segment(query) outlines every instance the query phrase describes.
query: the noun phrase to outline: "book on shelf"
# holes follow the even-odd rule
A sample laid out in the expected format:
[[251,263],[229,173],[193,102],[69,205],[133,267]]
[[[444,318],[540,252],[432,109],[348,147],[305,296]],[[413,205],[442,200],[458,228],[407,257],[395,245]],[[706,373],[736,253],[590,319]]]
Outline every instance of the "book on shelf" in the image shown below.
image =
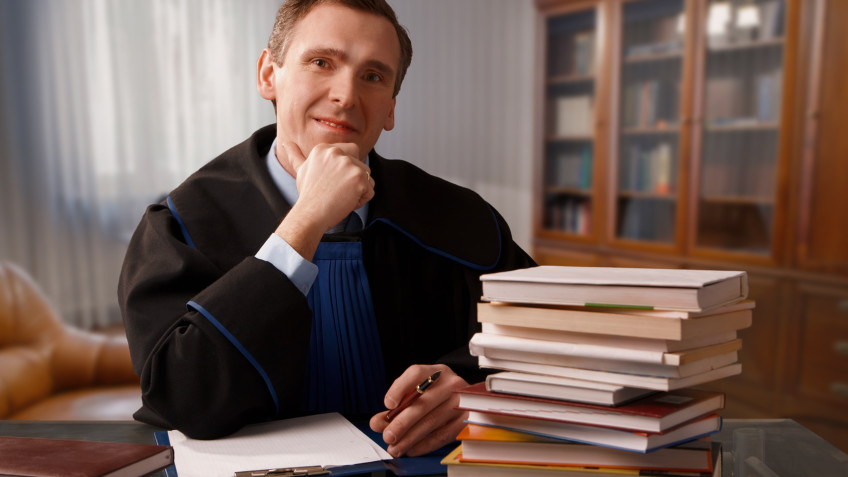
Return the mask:
[[626,128],[647,129],[662,128],[679,123],[678,100],[680,93],[680,86],[678,82],[661,79],[654,79],[645,81],[629,83],[624,87],[622,105],[622,126]]
[[711,441],[706,438],[644,454],[631,452],[618,449],[557,440],[509,430],[471,424],[467,424],[457,437],[462,446],[462,456],[458,459],[463,462],[489,462],[493,463],[555,465],[643,470],[689,472],[713,472],[713,460],[711,454]]
[[[642,363],[667,366],[680,366],[689,365],[719,356],[725,356],[741,349],[742,340],[736,339],[728,342],[675,352],[668,352],[629,348],[621,346],[609,346],[586,343],[570,343],[546,339],[537,339],[480,332],[472,336],[469,344],[471,355],[521,360],[521,355],[526,353],[528,362],[546,362],[553,365],[558,361],[568,366],[576,366],[586,360],[581,358],[597,359],[599,363],[610,362],[609,366],[616,367],[617,362],[634,362],[634,370],[643,369],[648,372],[652,367],[640,367],[637,363]],[[538,355],[541,360],[531,359],[531,355]],[[591,366],[590,369],[607,369],[607,367],[596,368]]]
[[478,302],[477,307],[478,322],[546,330],[572,332],[664,340],[688,340],[751,327],[752,321],[752,309],[755,303],[751,300],[745,301],[703,313],[691,313],[684,312],[672,317],[671,312],[608,307],[554,306]]
[[504,325],[484,322],[480,324],[482,332],[489,335],[511,336],[532,339],[597,346],[670,353],[721,344],[736,340],[739,336],[736,330],[723,331],[681,340],[661,339],[627,336],[575,332],[535,328],[522,326]]
[[748,296],[747,272],[710,270],[563,266],[539,266],[481,275],[483,300],[516,303],[562,305],[637,307],[649,309],[662,309],[699,311],[740,301]]
[[561,151],[551,158],[550,163],[550,171],[551,185],[557,187],[571,187],[585,190],[591,188],[592,182],[592,148],[590,144],[585,144],[576,148]]
[[558,230],[563,230],[571,233],[582,234],[588,233],[591,225],[591,209],[589,201],[581,197],[576,198],[572,197],[564,196],[552,202],[547,209],[549,217],[549,223],[552,228]]
[[173,447],[148,444],[88,441],[45,438],[0,436],[0,474],[7,475],[56,477],[72,476],[77,477],[132,477],[149,474],[170,466],[174,461]]
[[717,76],[707,78],[706,83],[705,103],[706,107],[706,118],[711,121],[716,120],[728,120],[745,116],[744,105],[746,104],[743,99],[745,98],[744,87],[741,77],[733,76]]
[[714,413],[724,408],[725,398],[723,393],[711,391],[690,389],[654,394],[614,407],[499,393],[487,391],[485,383],[477,383],[456,391],[460,399],[458,408],[465,410],[562,422],[654,433],[663,432],[702,416]]
[[576,60],[576,54],[574,42],[574,35],[563,32],[551,34],[547,38],[548,48],[547,61],[548,73],[550,77],[571,76],[575,74],[574,67]]
[[756,103],[757,116],[760,121],[767,122],[777,121],[780,115],[782,75],[782,71],[778,69],[771,71],[759,74],[755,77]]
[[569,137],[570,136],[591,136],[593,132],[594,119],[593,100],[592,96],[588,95],[577,95],[575,96],[560,96],[555,99],[554,106],[553,129],[552,133],[557,136]]
[[692,420],[661,433],[648,433],[582,424],[568,423],[548,420],[475,411],[469,411],[466,423],[492,427],[514,431],[528,433],[542,437],[607,447],[642,453],[652,452],[662,448],[675,446],[714,434],[721,429],[721,415],[713,414]]
[[574,36],[574,61],[573,70],[576,75],[592,75],[594,72],[594,46],[595,30],[587,30],[578,32]]
[[506,371],[488,375],[485,381],[486,389],[493,392],[558,400],[595,404],[605,406],[617,406],[652,394],[656,391],[605,383],[600,383],[560,377]]
[[741,374],[741,363],[730,364],[706,371],[702,373],[683,377],[648,376],[629,373],[593,370],[556,365],[533,363],[514,360],[491,358],[480,356],[478,359],[479,367],[508,371],[564,377],[589,381],[616,384],[628,387],[634,387],[662,391],[676,390],[710,382],[736,375]]
[[761,2],[757,6],[759,9],[759,38],[763,40],[767,40],[783,36],[784,6],[784,0],[770,0]]
[[622,167],[620,184],[625,191],[644,192],[665,195],[674,191],[674,187],[672,148],[671,143],[663,141],[648,149],[637,143],[627,145],[626,167]]
[[711,442],[711,452],[713,472],[704,472],[700,473],[686,472],[623,469],[596,467],[578,467],[554,465],[526,464],[510,464],[490,462],[469,462],[463,459],[463,446],[459,445],[440,462],[447,467],[447,477],[603,477],[642,476],[683,477],[722,477],[722,448],[720,442]]

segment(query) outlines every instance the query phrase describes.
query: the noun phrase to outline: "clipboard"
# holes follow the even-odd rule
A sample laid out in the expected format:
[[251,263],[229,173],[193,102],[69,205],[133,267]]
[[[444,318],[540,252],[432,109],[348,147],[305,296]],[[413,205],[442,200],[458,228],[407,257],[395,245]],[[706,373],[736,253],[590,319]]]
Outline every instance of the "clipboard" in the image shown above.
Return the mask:
[[[413,476],[446,474],[448,468],[440,462],[458,444],[454,442],[423,456],[415,457],[405,457],[350,465],[326,467],[318,465],[305,467],[312,470],[312,474],[285,473],[285,470],[304,469],[304,467],[291,468],[281,467],[278,473],[267,473],[268,477],[279,477],[289,475],[324,475],[334,477],[353,475],[359,475],[373,472],[388,471],[397,476]],[[379,434],[371,430],[367,423],[355,423],[353,424],[369,438],[385,450],[388,446],[383,441]],[[155,442],[161,445],[170,445],[170,441],[167,431],[158,431],[153,433]],[[163,470],[166,477],[179,477],[175,464]],[[260,477],[262,470],[253,470]]]

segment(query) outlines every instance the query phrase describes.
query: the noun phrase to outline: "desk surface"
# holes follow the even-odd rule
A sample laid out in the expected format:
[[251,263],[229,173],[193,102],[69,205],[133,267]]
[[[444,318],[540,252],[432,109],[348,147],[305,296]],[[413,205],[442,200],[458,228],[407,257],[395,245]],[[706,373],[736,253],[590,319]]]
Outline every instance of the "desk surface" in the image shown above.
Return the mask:
[[[723,445],[723,476],[732,476],[734,467],[734,431],[741,429],[760,429],[764,454],[757,475],[764,477],[804,477],[808,476],[827,477],[848,477],[848,455],[796,422],[788,419],[762,420],[725,419],[722,431],[712,437]],[[161,429],[135,421],[0,421],[0,435],[143,443],[154,443],[153,433]],[[736,451],[740,447],[737,442]]]
[[808,429],[789,419],[750,420],[744,419],[724,419],[722,431],[713,436],[713,440],[721,442],[723,450],[723,476],[733,476],[734,469],[738,470],[741,463],[737,463],[741,446],[734,438],[739,436],[746,430],[761,430],[763,458],[762,462],[763,466],[748,468],[753,472],[748,475],[765,477],[824,476],[843,477],[848,476],[848,455]]

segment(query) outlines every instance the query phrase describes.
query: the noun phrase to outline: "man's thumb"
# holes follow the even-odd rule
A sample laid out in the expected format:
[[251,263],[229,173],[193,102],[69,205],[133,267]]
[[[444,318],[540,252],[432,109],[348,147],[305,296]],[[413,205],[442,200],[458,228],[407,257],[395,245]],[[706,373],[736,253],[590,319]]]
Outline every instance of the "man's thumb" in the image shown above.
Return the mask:
[[297,178],[297,171],[306,160],[306,159],[298,145],[296,143],[289,141],[283,141],[282,145],[285,151],[292,169],[293,177]]

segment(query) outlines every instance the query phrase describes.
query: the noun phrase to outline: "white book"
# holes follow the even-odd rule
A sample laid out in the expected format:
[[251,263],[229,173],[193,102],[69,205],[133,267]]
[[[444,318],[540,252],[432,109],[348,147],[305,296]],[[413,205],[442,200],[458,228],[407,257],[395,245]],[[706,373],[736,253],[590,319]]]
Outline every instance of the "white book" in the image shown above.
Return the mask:
[[698,311],[738,302],[746,298],[748,293],[747,273],[743,271],[598,267],[541,266],[481,275],[484,301],[557,305],[601,306]]
[[556,103],[555,130],[555,134],[559,136],[584,136],[591,135],[593,122],[593,109],[591,96],[585,95],[580,96],[565,96],[557,98]]
[[702,359],[689,363],[678,365],[666,365],[662,364],[578,356],[557,353],[548,349],[540,349],[536,351],[526,349],[515,349],[507,347],[490,347],[484,348],[472,342],[470,346],[471,355],[480,358],[486,358],[526,363],[533,365],[555,366],[607,372],[631,374],[650,377],[669,378],[684,378],[700,374],[738,362],[738,352],[734,351]]
[[630,336],[623,336],[541,329],[528,327],[496,324],[487,322],[481,324],[483,333],[494,335],[512,336],[524,338],[554,341],[565,343],[579,343],[590,345],[625,348],[637,350],[672,352],[687,350],[724,343],[737,339],[737,331],[731,330],[683,340],[655,339]]
[[741,350],[741,340],[737,339],[723,343],[677,352],[669,352],[653,350],[635,349],[617,346],[577,343],[572,343],[494,334],[482,332],[474,335],[468,344],[473,356],[505,357],[524,353],[581,358],[593,358],[599,360],[657,364],[669,366],[678,366]]
[[568,367],[566,366],[531,363],[506,359],[490,358],[482,356],[478,358],[480,368],[486,368],[563,377],[603,383],[618,384],[623,386],[664,391],[674,390],[714,381],[723,378],[740,374],[742,369],[741,363],[734,363],[694,375],[681,378],[649,376],[618,372],[612,372]]
[[621,385],[588,381],[568,378],[516,372],[501,372],[488,375],[485,382],[487,390],[494,392],[542,398],[562,400],[611,406],[619,405],[651,394],[657,391],[626,387]]

